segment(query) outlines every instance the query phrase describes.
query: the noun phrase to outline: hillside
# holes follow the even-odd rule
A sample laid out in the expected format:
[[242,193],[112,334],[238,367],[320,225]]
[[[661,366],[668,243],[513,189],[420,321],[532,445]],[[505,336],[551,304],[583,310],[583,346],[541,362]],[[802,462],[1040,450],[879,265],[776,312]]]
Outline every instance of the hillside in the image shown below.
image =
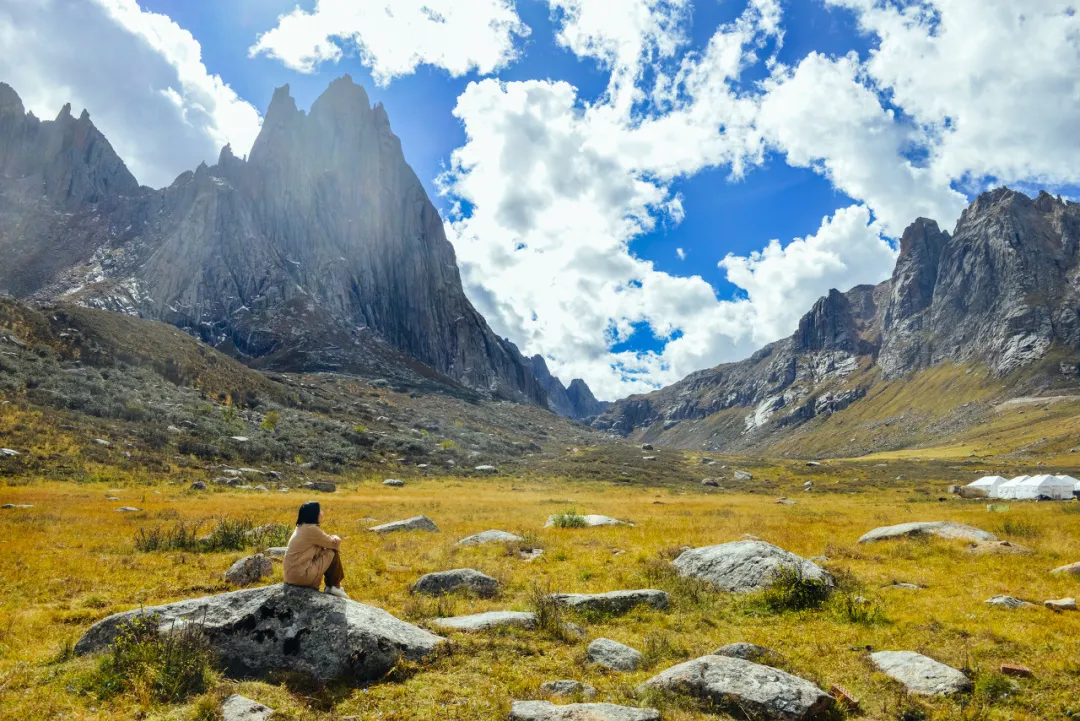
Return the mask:
[[[1071,395],[1080,389],[1080,251],[1080,205],[1042,194],[1036,200],[1008,189],[1000,189],[980,196],[963,214],[951,236],[931,220],[919,219],[904,232],[893,277],[876,286],[859,286],[844,293],[834,290],[814,304],[792,336],[765,347],[746,360],[702,371],[659,391],[621,400],[592,422],[595,428],[642,440],[710,451],[769,453],[811,457],[846,456],[929,446],[981,436],[1000,419],[998,406],[1019,397]],[[1045,428],[1039,438],[1066,437],[1068,426]],[[1071,418],[1075,405],[1056,403],[1054,414]],[[1024,445],[1019,439],[1002,440],[1008,450]]]

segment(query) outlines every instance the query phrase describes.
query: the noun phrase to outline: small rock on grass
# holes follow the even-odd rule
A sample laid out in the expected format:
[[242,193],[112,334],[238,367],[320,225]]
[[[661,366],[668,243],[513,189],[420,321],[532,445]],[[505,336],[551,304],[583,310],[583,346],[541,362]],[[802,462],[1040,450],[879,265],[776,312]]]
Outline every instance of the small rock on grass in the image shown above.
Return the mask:
[[239,559],[225,572],[224,577],[226,581],[233,585],[242,587],[254,584],[266,576],[273,575],[273,566],[271,560],[262,554],[254,554],[254,555]]
[[1080,576],[1080,562],[1077,562],[1059,567],[1052,570],[1050,574],[1061,575],[1069,575]]
[[202,491],[208,489],[204,481],[194,481],[189,488],[192,490],[198,490]]
[[1016,677],[1027,678],[1033,677],[1033,673],[1030,668],[1022,665],[1012,664],[1002,664],[1000,667],[1000,672],[1004,675]]
[[439,532],[439,529],[433,521],[425,516],[421,515],[408,519],[375,526],[367,530],[378,533],[387,533],[401,531],[413,531],[415,530],[433,532]]
[[595,594],[552,594],[551,599],[559,604],[576,610],[620,614],[626,613],[636,606],[645,604],[661,610],[668,608],[669,604],[669,597],[666,592],[653,589],[640,589],[638,590],[624,590]]
[[985,603],[1009,609],[1015,609],[1023,607],[1030,607],[1035,605],[1010,596],[999,595],[986,600]]
[[499,582],[494,578],[470,568],[463,568],[446,571],[430,573],[423,576],[413,585],[412,592],[423,595],[438,596],[462,590],[470,591],[481,597],[486,598],[496,595],[499,590]]
[[1055,611],[1077,611],[1077,604],[1075,599],[1070,597],[1056,600],[1048,600],[1043,603],[1045,607]]
[[266,555],[272,559],[277,559],[284,558],[287,552],[287,547],[272,547],[267,549]]
[[509,721],[659,721],[661,717],[656,709],[626,707],[605,703],[572,704],[560,706],[547,701],[513,701]]
[[575,680],[558,680],[545,683],[540,686],[540,691],[554,696],[571,697],[579,694],[584,698],[588,700],[596,697],[597,693],[596,689],[590,685],[584,684]]
[[223,721],[267,721],[274,713],[273,709],[237,694],[233,694],[224,700],[221,708]]
[[22,509],[31,508],[33,504],[14,504],[8,503],[0,507],[4,509]]
[[615,671],[636,671],[644,661],[641,653],[630,647],[607,638],[599,638],[590,643],[587,648],[586,657],[588,663],[595,664]]
[[528,612],[494,611],[463,616],[438,618],[432,619],[429,623],[440,628],[467,632],[488,630],[512,626],[519,626],[527,628],[535,627],[537,620],[536,614]]
[[774,666],[781,661],[781,655],[771,649],[755,644],[744,642],[736,642],[718,648],[712,655],[716,655],[745,660],[765,665]]
[[463,546],[472,546],[498,542],[520,542],[524,540],[521,536],[499,530],[489,530],[465,538],[459,541],[456,545]]
[[402,487],[405,485],[403,481],[399,479],[387,479],[383,481],[383,485],[389,487]]
[[999,540],[992,534],[967,525],[953,522],[935,521],[937,522],[912,522],[876,528],[864,534],[857,542],[861,544],[903,538],[926,536],[934,536],[946,539],[958,539],[979,542],[991,542]]
[[871,654],[870,658],[877,668],[890,677],[904,685],[910,693],[938,696],[960,693],[971,689],[971,680],[959,670],[917,653],[909,651],[882,651]]
[[118,509],[117,508],[117,512],[141,512],[141,509],[126,506]]

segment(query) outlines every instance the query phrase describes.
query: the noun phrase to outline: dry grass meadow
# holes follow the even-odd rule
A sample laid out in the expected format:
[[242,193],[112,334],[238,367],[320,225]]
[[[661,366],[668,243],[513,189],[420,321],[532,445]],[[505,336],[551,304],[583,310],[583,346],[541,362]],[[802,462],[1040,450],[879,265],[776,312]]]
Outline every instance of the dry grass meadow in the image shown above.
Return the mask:
[[[345,537],[346,588],[356,600],[378,606],[420,625],[433,616],[496,610],[530,610],[541,591],[591,592],[650,587],[668,590],[674,602],[668,611],[641,609],[619,618],[576,618],[588,632],[585,640],[563,640],[541,629],[453,635],[451,648],[429,664],[399,667],[388,679],[365,688],[307,688],[214,678],[209,690],[177,704],[159,705],[137,688],[103,702],[83,681],[99,661],[71,656],[70,645],[95,621],[117,611],[230,590],[220,574],[247,551],[216,553],[137,551],[136,531],[228,516],[291,523],[303,492],[253,494],[229,489],[198,493],[162,482],[120,483],[27,482],[0,488],[0,502],[34,506],[0,512],[0,718],[17,719],[212,719],[222,697],[237,691],[277,709],[282,719],[503,719],[513,699],[537,698],[543,681],[570,677],[593,684],[604,701],[635,705],[634,687],[661,669],[735,641],[757,642],[782,653],[785,668],[824,687],[843,684],[862,701],[861,719],[1063,720],[1080,711],[1080,613],[1055,613],[1041,607],[1009,611],[985,605],[985,599],[1003,593],[1034,601],[1080,595],[1080,580],[1049,575],[1050,568],[1080,560],[1080,503],[1013,503],[1008,513],[989,513],[984,503],[915,495],[903,488],[863,493],[798,493],[797,505],[777,505],[771,495],[497,478],[484,481],[430,478],[389,490],[374,479],[343,483],[336,494],[319,496],[325,510],[324,528]],[[668,563],[679,548],[736,540],[749,533],[804,556],[828,556],[825,565],[841,579],[842,591],[818,610],[772,612],[754,598],[713,593],[672,576]],[[916,650],[973,674],[976,692],[954,700],[912,699],[870,666],[866,650]],[[917,520],[954,520],[984,528],[1033,549],[1032,555],[975,555],[962,542],[906,541],[857,547],[858,536],[876,526]],[[424,572],[471,566],[498,578],[504,589],[496,599],[412,597],[408,588]],[[606,673],[583,664],[587,641],[604,635],[643,651],[648,667],[632,674]],[[460,538],[489,528],[517,532],[545,550],[539,560],[524,561],[503,544],[465,549],[454,546]],[[547,516],[570,509],[631,520],[636,526],[584,529],[543,529]],[[439,525],[441,533],[371,534],[365,526],[425,513]],[[688,704],[660,700],[667,721],[715,718]],[[1006,679],[997,672],[1002,663],[1023,663],[1035,673],[1031,679]],[[894,581],[920,584],[921,590],[887,589]],[[141,513],[117,513],[122,505],[137,506]]]

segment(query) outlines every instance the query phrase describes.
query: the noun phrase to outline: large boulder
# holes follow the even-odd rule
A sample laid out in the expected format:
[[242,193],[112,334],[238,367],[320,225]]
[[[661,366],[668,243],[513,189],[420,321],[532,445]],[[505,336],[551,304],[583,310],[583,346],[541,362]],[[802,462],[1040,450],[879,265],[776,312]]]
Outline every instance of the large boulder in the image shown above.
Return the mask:
[[957,539],[977,542],[996,541],[996,537],[990,533],[961,523],[937,521],[939,522],[913,522],[876,528],[866,533],[859,539],[858,543],[868,543],[908,537],[934,536],[946,539]]
[[439,532],[439,529],[433,521],[425,516],[421,515],[404,520],[392,522],[371,527],[367,530],[381,534],[402,531],[416,531]]
[[261,553],[238,559],[224,574],[225,580],[232,585],[243,587],[256,583],[264,577],[272,575],[273,571],[271,559]]
[[769,585],[783,568],[794,569],[807,579],[820,580],[832,585],[833,580],[830,574],[812,562],[778,547],[760,540],[742,540],[723,544],[687,550],[678,556],[672,564],[680,575],[705,580],[722,590],[730,592],[749,592],[762,589]]
[[222,715],[222,721],[268,721],[274,713],[273,709],[238,694],[233,694],[226,698],[221,707]]
[[527,628],[533,628],[537,622],[537,617],[535,613],[527,612],[499,611],[493,611],[463,616],[436,618],[429,621],[433,625],[445,629],[469,632],[516,626]]
[[626,707],[605,703],[592,703],[556,705],[548,701],[514,701],[508,721],[659,721],[661,717],[656,709]]
[[871,660],[880,671],[904,685],[910,693],[936,696],[960,693],[971,689],[971,680],[960,671],[923,655],[909,651],[882,651],[871,654]]
[[610,669],[620,671],[636,671],[644,661],[641,653],[630,647],[607,638],[599,638],[590,643],[587,648],[586,659],[588,663],[595,664]]
[[727,710],[744,717],[786,721],[808,721],[828,711],[834,703],[834,699],[811,682],[771,667],[736,658],[711,655],[677,665],[668,669],[639,686],[638,692],[659,691],[691,696],[719,710]]
[[461,590],[470,591],[481,597],[491,597],[497,594],[499,587],[499,583],[496,579],[473,569],[464,568],[432,573],[424,575],[414,584],[412,591],[417,594],[437,596]]
[[612,614],[622,614],[627,612],[638,605],[645,604],[661,610],[669,607],[669,597],[665,591],[649,589],[640,590],[625,590],[594,594],[553,594],[551,597],[556,603],[578,611],[596,612]]
[[380,679],[402,659],[417,662],[431,655],[445,639],[404,622],[383,610],[302,587],[281,584],[239,591],[114,614],[93,625],[75,645],[75,653],[82,655],[106,649],[136,616],[155,616],[163,633],[185,623],[198,624],[227,676],[234,678],[265,678],[277,672],[294,672],[324,683],[336,680],[359,682]]
[[522,542],[524,539],[520,536],[500,530],[489,530],[465,538],[459,541],[456,545],[463,546],[472,546],[493,543]]

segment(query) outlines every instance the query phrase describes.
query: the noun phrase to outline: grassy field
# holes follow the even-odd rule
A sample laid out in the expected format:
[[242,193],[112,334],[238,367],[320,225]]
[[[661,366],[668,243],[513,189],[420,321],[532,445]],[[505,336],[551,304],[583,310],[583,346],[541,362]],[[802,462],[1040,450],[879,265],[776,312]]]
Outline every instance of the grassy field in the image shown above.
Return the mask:
[[[796,505],[776,505],[774,495],[500,478],[486,481],[435,478],[411,480],[404,489],[385,489],[374,479],[345,482],[334,495],[323,495],[326,529],[344,536],[345,585],[356,600],[378,606],[420,625],[433,616],[496,610],[530,610],[541,591],[591,592],[648,587],[667,589],[674,599],[669,611],[639,610],[619,618],[576,618],[588,631],[584,640],[562,640],[541,630],[451,636],[451,649],[429,664],[399,668],[385,681],[363,688],[310,689],[215,678],[207,691],[175,704],[159,705],[138,689],[103,701],[87,682],[100,660],[71,657],[70,645],[95,621],[119,610],[227,591],[220,574],[236,559],[250,552],[139,552],[135,534],[159,527],[229,517],[290,524],[304,495],[298,492],[259,494],[225,490],[197,493],[150,478],[137,485],[35,481],[0,488],[0,503],[33,504],[32,508],[0,511],[0,717],[15,719],[209,719],[223,696],[237,691],[277,709],[284,719],[504,719],[513,699],[537,698],[540,682],[568,677],[593,684],[603,700],[634,705],[633,687],[666,667],[738,640],[759,643],[780,652],[786,669],[826,687],[839,682],[862,700],[862,719],[1064,719],[1069,709],[1080,712],[1080,613],[1056,614],[1040,607],[1010,611],[987,606],[984,599],[1003,593],[1034,601],[1079,595],[1080,580],[1050,576],[1049,569],[1080,559],[1080,504],[1014,504],[1007,513],[988,513],[985,504],[914,493],[910,487],[867,493],[799,493]],[[772,612],[756,598],[713,593],[673,576],[668,563],[679,548],[736,540],[748,533],[805,556],[828,556],[825,565],[841,579],[841,591],[820,610]],[[910,699],[868,663],[867,650],[916,650],[973,674],[977,691],[958,700]],[[1032,555],[976,555],[959,542],[909,541],[857,547],[858,536],[876,526],[916,520],[957,520],[989,530],[1033,549]],[[459,567],[474,567],[500,579],[504,591],[495,599],[412,597],[408,588],[422,573]],[[604,635],[643,651],[649,665],[635,674],[604,673],[583,663],[587,641]],[[453,544],[462,537],[489,528],[520,532],[546,551],[540,559],[526,563],[502,545],[461,550]],[[570,509],[631,520],[637,525],[595,529],[543,529],[547,516]],[[370,534],[359,519],[395,520],[422,513],[436,521],[442,533]],[[710,718],[688,704],[666,700],[661,708],[668,721]],[[1022,663],[1035,671],[1032,679],[1006,679],[997,672],[1002,663]],[[896,581],[920,584],[921,591],[886,588]],[[116,513],[121,505],[137,506],[141,513]]]

